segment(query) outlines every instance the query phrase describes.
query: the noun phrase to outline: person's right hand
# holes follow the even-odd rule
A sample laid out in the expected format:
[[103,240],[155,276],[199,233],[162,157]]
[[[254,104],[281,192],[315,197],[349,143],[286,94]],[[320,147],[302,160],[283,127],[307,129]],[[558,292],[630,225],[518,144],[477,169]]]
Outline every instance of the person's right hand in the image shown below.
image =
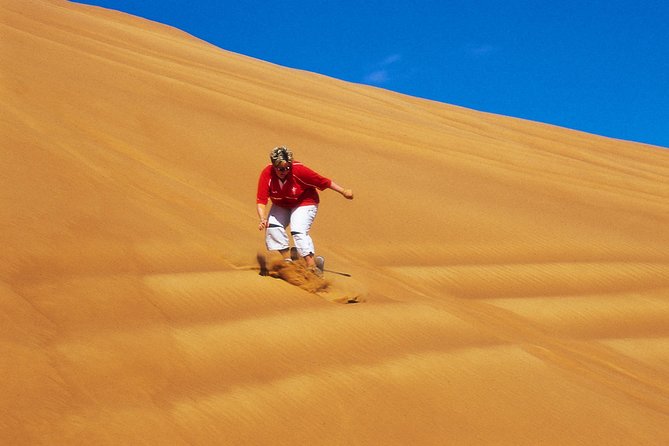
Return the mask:
[[267,228],[267,224],[268,220],[266,219],[262,219],[259,224],[258,229],[261,230],[265,229]]

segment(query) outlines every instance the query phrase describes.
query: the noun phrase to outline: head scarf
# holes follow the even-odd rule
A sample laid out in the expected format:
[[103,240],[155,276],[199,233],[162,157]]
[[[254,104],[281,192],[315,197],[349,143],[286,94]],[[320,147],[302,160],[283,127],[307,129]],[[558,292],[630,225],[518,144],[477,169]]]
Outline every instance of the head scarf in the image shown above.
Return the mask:
[[293,160],[293,155],[292,151],[288,148],[284,146],[278,146],[273,149],[270,154],[270,159],[272,164],[276,166],[283,162],[290,164]]

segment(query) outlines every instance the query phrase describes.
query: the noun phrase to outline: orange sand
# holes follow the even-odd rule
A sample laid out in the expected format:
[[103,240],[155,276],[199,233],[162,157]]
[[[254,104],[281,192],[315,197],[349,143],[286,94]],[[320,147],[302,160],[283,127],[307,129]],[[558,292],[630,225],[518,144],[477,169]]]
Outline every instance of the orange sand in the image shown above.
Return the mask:
[[[282,67],[223,51],[174,29],[114,12],[55,0],[1,0],[0,5],[0,247],[0,444],[338,445],[669,445],[669,151],[431,102]],[[326,190],[312,236],[331,269],[352,273],[351,278],[329,274],[334,293],[363,295],[364,303],[343,306],[253,270],[256,252],[263,247],[254,205],[257,176],[273,146],[292,146],[297,158],[356,192],[354,202]]]

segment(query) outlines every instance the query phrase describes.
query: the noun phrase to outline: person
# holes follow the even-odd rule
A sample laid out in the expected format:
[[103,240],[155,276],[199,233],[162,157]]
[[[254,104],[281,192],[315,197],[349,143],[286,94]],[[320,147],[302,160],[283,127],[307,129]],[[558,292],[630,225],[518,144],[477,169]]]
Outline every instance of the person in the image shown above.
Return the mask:
[[[291,260],[289,239],[286,229],[289,225],[297,253],[306,261],[307,268],[316,272],[315,251],[314,244],[309,232],[316,216],[320,199],[318,190],[332,189],[347,199],[353,199],[353,191],[342,187],[333,181],[312,170],[302,163],[293,159],[293,153],[288,147],[280,146],[274,148],[270,153],[270,163],[261,171],[258,182],[256,205],[259,221],[258,229],[266,231],[265,236],[266,248],[271,251],[278,251],[287,262]],[[272,204],[267,215],[267,204],[270,199]]]

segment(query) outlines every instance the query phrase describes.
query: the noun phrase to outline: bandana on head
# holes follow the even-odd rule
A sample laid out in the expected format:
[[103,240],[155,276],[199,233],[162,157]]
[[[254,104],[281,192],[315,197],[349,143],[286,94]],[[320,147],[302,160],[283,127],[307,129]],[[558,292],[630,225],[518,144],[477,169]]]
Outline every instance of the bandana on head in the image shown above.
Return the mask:
[[273,149],[270,154],[270,159],[273,165],[277,165],[284,162],[291,164],[293,160],[293,156],[292,151],[288,148],[284,146],[278,146]]

